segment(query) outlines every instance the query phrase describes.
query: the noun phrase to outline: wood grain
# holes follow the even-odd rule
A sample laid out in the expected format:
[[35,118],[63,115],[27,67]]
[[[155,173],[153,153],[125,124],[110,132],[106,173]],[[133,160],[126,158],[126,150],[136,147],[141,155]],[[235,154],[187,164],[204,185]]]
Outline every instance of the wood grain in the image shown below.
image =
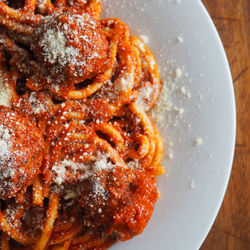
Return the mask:
[[229,184],[222,206],[213,226],[207,238],[203,244],[200,250],[246,250],[250,249],[250,19],[250,0],[202,0],[211,16],[215,24],[220,35],[225,48],[230,65],[234,84],[237,110],[237,133],[235,157],[231,176]]

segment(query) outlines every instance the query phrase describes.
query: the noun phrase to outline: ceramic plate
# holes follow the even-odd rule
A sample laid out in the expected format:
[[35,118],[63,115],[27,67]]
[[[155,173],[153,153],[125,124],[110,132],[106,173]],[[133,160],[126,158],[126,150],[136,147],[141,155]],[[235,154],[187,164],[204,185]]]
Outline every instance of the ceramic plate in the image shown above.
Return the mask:
[[216,29],[200,0],[138,0],[134,1],[116,0],[105,0],[103,6],[104,11],[103,16],[118,17],[129,25],[133,34],[141,37],[146,41],[148,46],[154,53],[160,67],[164,89],[164,93],[154,114],[157,125],[164,139],[165,151],[162,163],[166,169],[166,174],[159,178],[158,185],[161,195],[149,224],[142,234],[127,242],[115,245],[111,249],[149,249],[192,250],[200,247],[211,227],[218,212],[224,196],[230,174],[233,156],[235,140],[235,104],[232,80],[228,64],[224,50]]

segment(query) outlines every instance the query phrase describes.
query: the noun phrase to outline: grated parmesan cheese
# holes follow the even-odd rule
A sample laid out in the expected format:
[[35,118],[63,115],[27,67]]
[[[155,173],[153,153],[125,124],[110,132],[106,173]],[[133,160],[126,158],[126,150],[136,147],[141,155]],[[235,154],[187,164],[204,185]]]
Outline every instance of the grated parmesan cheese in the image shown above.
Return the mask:
[[187,91],[185,87],[181,87],[180,90],[180,91],[183,95],[187,95]]
[[74,46],[67,46],[67,39],[65,34],[67,31],[67,26],[63,25],[64,30],[62,31],[57,28],[53,29],[47,29],[39,42],[40,46],[43,48],[47,61],[53,64],[54,63],[58,62],[61,66],[64,66],[70,62],[77,63],[77,56],[79,55],[79,51],[78,49],[73,47]]
[[91,176],[97,172],[100,171],[107,169],[111,169],[114,167],[114,163],[108,162],[108,156],[100,153],[101,152],[98,152],[96,161],[92,164],[88,164],[76,162],[72,160],[65,159],[56,164],[52,167],[52,171],[54,172],[54,182],[59,185],[61,185],[67,178],[67,170],[72,175],[77,175],[75,174],[80,173],[80,179],[82,180],[87,178]]
[[162,124],[163,121],[165,116],[164,117],[164,113],[167,111],[171,111],[173,109],[173,105],[170,100],[169,97],[169,90],[167,85],[165,81],[163,84],[161,93],[157,102],[153,109],[150,112],[150,114],[153,120],[159,124]]
[[173,157],[174,157],[172,152],[170,152],[169,151],[168,156],[169,159],[173,159]]
[[174,72],[174,77],[177,79],[181,77],[182,77],[182,70],[180,68],[176,68]]
[[10,162],[11,157],[16,157],[11,154],[12,143],[11,142],[11,137],[9,128],[6,127],[2,125],[0,125],[0,173],[0,180],[1,184],[0,191],[3,195],[6,191],[6,187],[7,189],[11,184],[10,180],[15,176],[15,171],[12,167],[11,160]]
[[183,43],[183,38],[179,36],[178,38],[177,36],[177,40],[179,43]]
[[148,36],[144,35],[141,35],[140,37],[145,44],[149,43],[149,39]]
[[0,125],[0,164],[4,164],[2,163],[6,162],[6,158],[9,158],[10,156],[10,150],[12,145],[11,144],[11,138],[9,129],[5,127],[2,125]]
[[11,94],[9,89],[6,83],[7,83],[7,79],[5,79],[4,75],[0,70],[0,105],[6,106],[7,107],[11,107]]
[[203,142],[201,138],[197,138],[195,141],[195,144],[198,146],[200,146]]
[[116,80],[115,90],[119,92],[122,91],[126,91],[127,87],[129,83],[127,79],[123,77],[121,78],[117,81]]
[[132,87],[133,86],[133,82],[134,76],[133,74],[125,74],[124,76],[118,79],[114,82],[115,86],[115,87],[114,91],[120,93],[122,91],[126,91]]
[[177,112],[179,114],[183,114],[184,110],[183,108],[174,107],[173,110]]
[[34,114],[39,114],[44,111],[46,111],[46,104],[48,104],[47,100],[46,103],[41,103],[41,102],[36,96],[36,92],[32,92],[30,95],[28,100],[31,105],[32,110]]
[[139,90],[139,92],[138,96],[136,100],[136,103],[140,105],[143,109],[147,111],[148,109],[147,104],[147,100],[149,100],[151,96],[154,89],[154,88],[148,85],[146,86],[145,86]]
[[54,177],[54,182],[59,185],[61,185],[66,178],[66,170],[64,166],[63,165],[62,166],[63,162],[59,163],[61,164],[57,164],[52,167],[52,170],[56,175],[55,179]]
[[92,192],[93,198],[97,200],[98,197],[100,197],[104,200],[108,199],[107,198],[107,192],[103,186],[100,181],[100,177],[97,177],[95,180],[93,187],[93,191]]
[[189,184],[190,189],[194,189],[195,188],[195,184],[194,180],[191,180]]

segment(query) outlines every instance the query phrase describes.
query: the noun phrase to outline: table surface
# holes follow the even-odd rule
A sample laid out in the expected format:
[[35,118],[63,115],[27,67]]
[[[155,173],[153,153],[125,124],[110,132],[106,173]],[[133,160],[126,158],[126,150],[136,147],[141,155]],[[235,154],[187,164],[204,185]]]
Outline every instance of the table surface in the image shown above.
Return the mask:
[[208,236],[202,246],[200,250],[245,250],[250,249],[250,66],[250,0],[202,0],[214,22],[220,35],[225,48],[231,69],[234,84],[237,110],[237,131],[236,148],[233,166],[230,180],[222,206],[213,226]]

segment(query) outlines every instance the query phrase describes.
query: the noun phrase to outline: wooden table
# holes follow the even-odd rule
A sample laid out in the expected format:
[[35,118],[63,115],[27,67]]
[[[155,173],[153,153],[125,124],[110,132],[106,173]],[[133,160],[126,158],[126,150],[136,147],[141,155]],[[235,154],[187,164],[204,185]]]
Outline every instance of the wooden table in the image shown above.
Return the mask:
[[232,172],[229,184],[222,206],[214,224],[207,238],[201,248],[201,250],[245,250],[250,249],[250,66],[250,0],[202,0],[207,8],[215,24],[223,42],[231,68],[235,91],[237,110],[237,129],[236,150]]

